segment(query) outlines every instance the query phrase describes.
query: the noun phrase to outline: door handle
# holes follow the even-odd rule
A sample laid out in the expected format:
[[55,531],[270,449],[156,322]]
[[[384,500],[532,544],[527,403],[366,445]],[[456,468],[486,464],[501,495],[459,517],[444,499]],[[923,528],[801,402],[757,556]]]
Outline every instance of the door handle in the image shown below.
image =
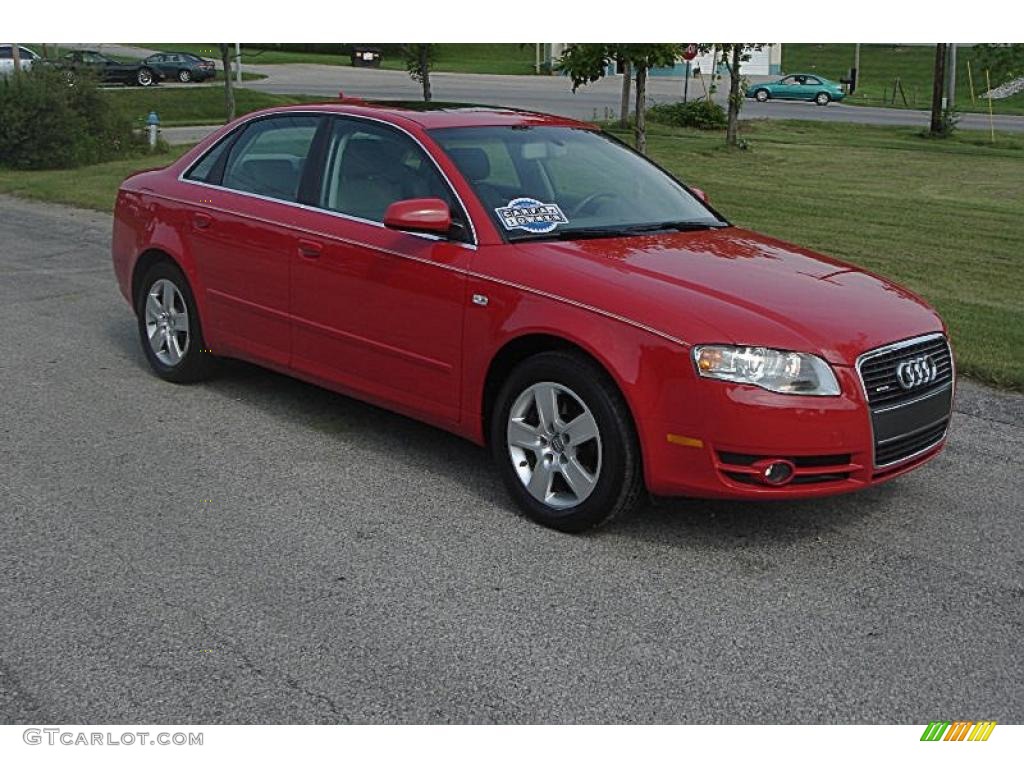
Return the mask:
[[316,259],[322,254],[322,244],[314,241],[304,239],[300,239],[297,246],[299,255],[308,259]]
[[193,224],[198,229],[207,229],[212,223],[212,217],[205,213],[197,212],[193,214]]

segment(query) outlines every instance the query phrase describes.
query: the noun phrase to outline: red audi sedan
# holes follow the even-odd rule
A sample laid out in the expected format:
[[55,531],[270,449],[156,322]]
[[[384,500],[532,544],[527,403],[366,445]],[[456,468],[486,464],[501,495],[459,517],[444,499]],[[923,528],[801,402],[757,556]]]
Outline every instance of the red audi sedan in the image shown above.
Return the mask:
[[583,531],[633,507],[644,494],[767,500],[821,496],[868,487],[922,465],[942,449],[951,413],[955,371],[944,323],[920,298],[883,278],[793,245],[731,225],[702,195],[594,126],[557,117],[504,109],[408,107],[345,101],[256,112],[228,125],[167,168],[131,176],[118,191],[112,257],[121,291],[135,310],[143,350],[156,374],[171,382],[194,382],[210,374],[218,356],[245,359],[436,425],[488,447],[508,491],[529,517],[560,530]]

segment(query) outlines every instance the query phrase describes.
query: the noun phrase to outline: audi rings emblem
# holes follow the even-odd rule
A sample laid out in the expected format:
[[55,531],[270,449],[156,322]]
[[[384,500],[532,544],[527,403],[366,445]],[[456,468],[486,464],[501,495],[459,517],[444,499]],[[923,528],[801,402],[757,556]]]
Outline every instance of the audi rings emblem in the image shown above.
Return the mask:
[[928,355],[923,355],[900,362],[896,370],[896,375],[900,385],[903,389],[908,390],[929,384],[936,379],[938,372],[937,366],[933,358]]

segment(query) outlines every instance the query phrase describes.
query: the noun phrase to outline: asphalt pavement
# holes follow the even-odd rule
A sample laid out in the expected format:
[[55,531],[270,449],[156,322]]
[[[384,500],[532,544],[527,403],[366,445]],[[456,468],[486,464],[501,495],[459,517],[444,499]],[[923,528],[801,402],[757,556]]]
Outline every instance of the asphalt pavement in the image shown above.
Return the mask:
[[593,535],[571,537],[538,527],[515,513],[482,449],[433,428],[249,365],[229,362],[216,380],[197,386],[172,386],[150,374],[111,271],[109,215],[0,198],[0,723],[613,722],[925,723],[937,719],[1024,720],[1024,520],[1024,397],[961,383],[949,447],[941,457],[915,473],[859,495],[779,505],[691,501],[662,502]]

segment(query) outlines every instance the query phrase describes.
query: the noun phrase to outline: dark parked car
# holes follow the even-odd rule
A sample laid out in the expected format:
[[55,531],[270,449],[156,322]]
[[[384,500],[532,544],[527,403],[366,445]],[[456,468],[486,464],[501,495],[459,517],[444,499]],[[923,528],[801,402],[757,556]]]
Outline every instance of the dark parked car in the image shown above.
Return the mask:
[[175,79],[183,83],[194,82],[203,82],[216,76],[216,70],[214,62],[190,53],[174,52],[164,52],[149,56],[141,62],[168,79]]
[[57,61],[57,65],[68,72],[69,79],[73,79],[77,71],[91,71],[102,81],[144,86],[154,85],[164,78],[161,73],[143,62],[120,62],[95,51],[85,50],[76,50],[70,52]]

